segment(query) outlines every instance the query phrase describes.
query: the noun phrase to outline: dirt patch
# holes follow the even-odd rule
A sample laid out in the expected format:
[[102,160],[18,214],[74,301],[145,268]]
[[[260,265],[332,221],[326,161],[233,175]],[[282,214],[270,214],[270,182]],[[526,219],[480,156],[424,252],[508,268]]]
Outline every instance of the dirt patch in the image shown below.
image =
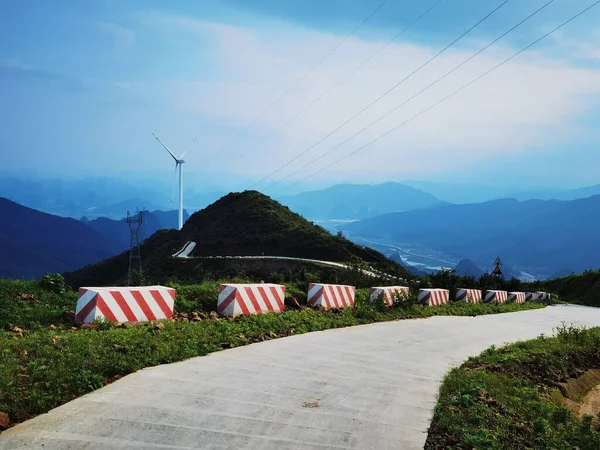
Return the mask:
[[600,415],[600,369],[589,370],[579,377],[570,379],[563,383],[557,383],[560,391],[563,396],[563,405],[572,411],[576,417],[580,420],[586,415],[593,416],[592,426],[597,429],[600,425],[599,413]]

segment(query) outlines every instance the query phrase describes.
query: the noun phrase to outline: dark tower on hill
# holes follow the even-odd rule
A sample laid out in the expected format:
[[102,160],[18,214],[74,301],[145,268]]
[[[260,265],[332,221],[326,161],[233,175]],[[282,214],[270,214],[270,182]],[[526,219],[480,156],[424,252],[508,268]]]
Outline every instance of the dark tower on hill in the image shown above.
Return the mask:
[[143,239],[143,220],[144,210],[140,211],[139,210],[132,216],[128,210],[127,215],[127,223],[131,231],[130,243],[129,266],[128,275],[128,286],[130,286],[141,277],[142,269],[140,244]]

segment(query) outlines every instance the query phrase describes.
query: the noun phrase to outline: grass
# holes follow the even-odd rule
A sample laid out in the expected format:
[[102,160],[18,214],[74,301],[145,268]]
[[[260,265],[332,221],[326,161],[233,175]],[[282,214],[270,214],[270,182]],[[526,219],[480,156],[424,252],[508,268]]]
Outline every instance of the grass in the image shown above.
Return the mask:
[[[235,319],[206,319],[195,322],[177,321],[163,321],[159,328],[155,322],[122,328],[106,323],[99,324],[97,329],[73,331],[72,322],[64,313],[75,308],[77,294],[68,290],[57,279],[52,282],[21,282],[0,280],[0,359],[0,413],[6,413],[13,424],[40,414],[142,368],[174,362],[228,348],[268,339],[302,333],[385,321],[446,315],[467,316],[511,312],[545,307],[540,303],[495,305],[454,303],[437,307],[426,307],[409,303],[387,309],[382,303],[368,304],[368,289],[357,290],[355,309],[324,312],[309,309],[257,316],[239,317]],[[219,283],[215,281],[192,286],[177,286],[176,312],[208,311],[216,305],[216,296]],[[290,286],[288,292],[301,298],[299,286]],[[15,327],[22,329],[22,337],[8,329]]]
[[557,330],[555,338],[542,336],[532,341],[515,343],[499,349],[492,347],[477,357],[470,359],[460,367],[452,370],[446,377],[442,385],[425,449],[591,449],[600,449],[600,432],[591,429],[591,416],[579,422],[571,415],[571,411],[555,400],[558,394],[556,383],[570,377],[575,377],[592,368],[600,368],[600,328],[586,329],[564,326]]

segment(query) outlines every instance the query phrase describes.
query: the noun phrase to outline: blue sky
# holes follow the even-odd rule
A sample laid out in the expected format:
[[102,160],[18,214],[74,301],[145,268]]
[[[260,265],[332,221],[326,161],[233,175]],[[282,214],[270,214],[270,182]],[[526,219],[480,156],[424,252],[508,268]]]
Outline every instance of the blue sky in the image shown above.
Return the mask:
[[[232,142],[234,138],[295,83],[379,4],[379,0],[218,0],[170,2],[147,0],[25,1],[0,3],[0,172],[52,176],[150,176],[169,185],[172,175],[171,160],[152,138],[153,131],[178,154],[198,137],[186,158],[187,182],[197,188],[217,186],[229,189],[245,189],[308,148],[398,82],[502,2],[498,0],[443,0],[430,14],[289,125],[279,128],[338,82],[436,0],[388,0],[373,18],[264,116]],[[287,183],[300,181],[297,188],[308,189],[338,182],[372,182],[414,179],[486,183],[518,186],[551,185],[571,187],[597,183],[600,175],[600,108],[600,6],[450,100],[313,178],[301,180],[411,117],[480,74],[594,1],[557,0],[513,33],[413,101],[307,168],[303,167],[422,89],[546,2],[542,0],[511,0],[460,42],[346,126],[258,187],[289,175],[288,180],[265,192],[274,194]],[[229,143],[213,160],[208,158]]]

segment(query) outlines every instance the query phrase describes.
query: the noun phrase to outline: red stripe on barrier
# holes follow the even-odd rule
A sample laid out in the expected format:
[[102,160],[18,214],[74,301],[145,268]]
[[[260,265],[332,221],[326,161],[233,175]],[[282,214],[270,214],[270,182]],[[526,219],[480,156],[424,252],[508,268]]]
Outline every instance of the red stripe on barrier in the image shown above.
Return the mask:
[[[273,296],[278,306],[279,310],[279,311],[283,311],[284,307],[284,303],[279,294],[281,288],[277,289],[279,288],[272,286],[269,289]],[[284,291],[284,296],[285,294],[285,289]]]
[[240,291],[239,293],[239,288],[235,288],[233,291],[234,295],[234,299],[236,300],[238,305],[239,305],[242,312],[242,314],[247,315],[251,314],[247,304],[246,303],[243,296],[242,295]]
[[75,318],[76,322],[79,323],[83,323],[85,319],[94,308],[95,307],[98,294],[95,294],[90,300],[77,314]]
[[344,294],[343,288],[340,286],[335,285],[335,293],[334,300],[335,298],[336,307],[343,307],[347,306],[346,301]]
[[157,304],[163,313],[166,319],[167,318],[171,318],[172,314],[172,311],[167,304],[161,294],[158,290],[150,290],[150,293]]
[[307,301],[308,306],[314,306],[316,303],[318,298],[320,298],[323,294],[324,296],[324,287],[322,287],[317,290],[317,292],[309,299],[308,303]]
[[132,322],[137,321],[137,318],[127,303],[121,292],[117,291],[113,291],[115,292],[111,292],[112,295],[120,309],[122,310],[128,321]]
[[157,319],[156,318],[152,311],[145,300],[142,295],[139,291],[131,290],[131,294],[146,317],[149,321],[154,321]]
[[349,301],[349,305],[347,306],[354,306],[354,294],[355,292],[353,288],[349,286],[345,286],[345,290],[346,290]]
[[103,315],[103,316],[111,321],[116,322],[118,321],[114,314],[113,313],[104,300],[101,295],[98,295],[97,304],[97,306],[99,310]]
[[274,311],[274,308],[270,301],[268,297],[267,290],[265,287],[261,286],[257,287],[257,288],[260,295],[263,300],[268,311]]
[[227,297],[223,300],[218,307],[218,311],[220,314],[224,314],[224,312],[229,305],[235,300],[237,292],[237,289],[233,289]]
[[245,291],[256,312],[260,312],[262,308],[260,306],[254,294],[250,288],[244,288]]
[[333,303],[332,299],[331,298],[332,295],[331,288],[330,286],[326,286],[323,292],[323,296],[327,308],[331,308]]
[[171,297],[173,301],[174,303],[175,301],[176,291],[173,289],[168,289],[167,291]]

